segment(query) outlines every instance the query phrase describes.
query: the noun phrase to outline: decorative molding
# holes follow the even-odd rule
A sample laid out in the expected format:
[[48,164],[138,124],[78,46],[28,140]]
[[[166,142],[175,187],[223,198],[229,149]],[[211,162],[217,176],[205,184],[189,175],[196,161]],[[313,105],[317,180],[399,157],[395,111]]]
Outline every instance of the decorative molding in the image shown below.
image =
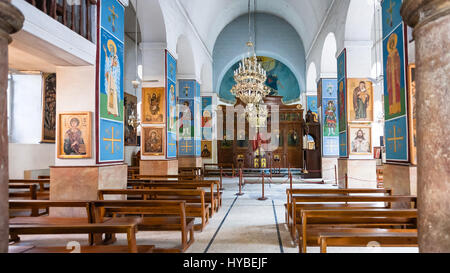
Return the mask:
[[9,43],[13,40],[9,35],[19,31],[23,26],[24,20],[25,20],[24,16],[19,9],[14,6],[8,1],[0,1],[0,39],[6,39]]
[[405,0],[401,8],[401,14],[405,22],[410,26],[414,28],[418,28],[426,24],[439,18],[450,14],[450,1],[446,0]]

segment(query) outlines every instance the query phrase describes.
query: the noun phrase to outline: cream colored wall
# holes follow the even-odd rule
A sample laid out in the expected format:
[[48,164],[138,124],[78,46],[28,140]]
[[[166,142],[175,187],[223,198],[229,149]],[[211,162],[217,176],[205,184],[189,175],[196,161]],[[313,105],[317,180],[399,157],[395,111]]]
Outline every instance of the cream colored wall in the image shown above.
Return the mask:
[[91,166],[96,164],[95,137],[95,94],[96,72],[94,66],[83,66],[81,67],[57,67],[57,104],[57,133],[59,129],[59,114],[65,112],[73,112],[88,111],[92,112],[92,133],[91,137],[92,151],[92,158],[88,159],[58,159],[56,149],[54,154],[56,166]]
[[32,170],[47,169],[51,166],[55,164],[55,144],[23,144],[9,143],[9,150],[8,154],[9,158],[9,177],[12,179],[24,179],[24,171],[28,170]]

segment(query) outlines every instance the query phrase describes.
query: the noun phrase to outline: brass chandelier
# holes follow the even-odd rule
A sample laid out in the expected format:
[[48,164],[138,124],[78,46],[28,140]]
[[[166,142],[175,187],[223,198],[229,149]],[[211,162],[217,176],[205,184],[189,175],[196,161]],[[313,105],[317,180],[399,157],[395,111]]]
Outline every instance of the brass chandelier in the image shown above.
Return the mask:
[[266,72],[257,59],[255,51],[255,45],[252,41],[251,28],[251,23],[250,0],[248,2],[248,11],[249,17],[248,21],[249,25],[249,40],[246,44],[248,47],[248,56],[242,59],[238,67],[234,72],[234,79],[236,83],[230,91],[233,95],[240,99],[246,106],[246,112],[249,123],[256,127],[264,127],[267,119],[267,107],[264,105],[259,105],[270,92],[270,88],[264,84],[266,83],[267,76]]

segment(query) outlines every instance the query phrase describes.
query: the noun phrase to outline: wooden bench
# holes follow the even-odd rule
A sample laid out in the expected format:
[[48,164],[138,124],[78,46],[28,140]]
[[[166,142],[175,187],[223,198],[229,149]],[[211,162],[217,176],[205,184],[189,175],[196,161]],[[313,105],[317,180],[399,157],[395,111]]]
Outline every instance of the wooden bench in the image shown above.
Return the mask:
[[50,179],[9,179],[9,184],[38,184],[39,186],[39,192],[48,192],[49,190],[49,186],[45,186],[50,184]]
[[[127,246],[86,246],[81,248],[81,252],[96,253],[112,253],[121,252],[138,253],[139,251],[144,252],[152,252],[154,247],[155,246],[142,246],[138,247],[136,243],[136,238],[137,226],[135,223],[123,224],[111,224],[108,223],[104,224],[90,224],[50,225],[41,225],[37,224],[23,225],[18,225],[16,224],[10,225],[9,230],[11,236],[43,234],[47,235],[60,234],[81,234],[104,233],[127,233]],[[49,253],[60,252],[71,252],[63,247],[39,247],[26,250],[25,253],[41,253],[45,252]]]
[[[92,201],[92,205],[93,219],[95,223],[127,223],[139,220],[138,225],[138,231],[181,231],[181,246],[177,248],[167,249],[155,249],[155,251],[162,252],[185,252],[194,241],[194,218],[186,216],[186,201],[146,200],[127,200],[123,201],[117,200],[100,200],[98,201]],[[129,215],[139,215],[138,218]]]
[[179,167],[178,170],[178,174],[182,176],[195,176],[202,180],[203,178],[203,168],[201,167]]
[[362,189],[355,188],[351,189],[286,189],[287,202],[284,204],[285,208],[285,220],[288,226],[290,226],[291,213],[292,203],[292,196],[295,195],[338,195],[373,194],[379,194],[392,195],[392,189]]
[[190,217],[197,217],[201,219],[201,224],[193,226],[202,231],[209,221],[209,216],[210,204],[205,203],[205,191],[200,189],[152,189],[148,190],[136,189],[127,189],[125,190],[113,189],[98,190],[98,196],[99,200],[105,200],[105,195],[126,195],[129,201],[130,197],[137,196],[132,200],[182,200],[186,201],[186,215]]
[[138,175],[137,174],[136,179],[153,180],[165,180],[163,181],[170,180],[201,180],[201,178],[195,175]]
[[[393,203],[398,202],[408,202],[412,203],[411,207],[416,208],[417,200],[416,196],[372,196],[352,196],[320,195],[307,195],[295,196],[290,197],[292,198],[291,223],[290,227],[291,235],[295,244],[297,236],[296,237],[297,226],[302,219],[298,217],[303,209],[310,209],[314,208],[335,210],[336,209],[345,209],[349,210],[358,209],[391,208]],[[322,205],[327,204],[327,207]]]
[[[22,200],[37,200],[37,185],[35,184],[10,184],[8,185],[9,191],[9,199]],[[40,209],[32,208],[31,211],[30,216],[38,216],[40,215],[39,210]],[[48,208],[44,213],[48,213]]]
[[[56,207],[75,208],[84,208],[86,211],[86,217],[52,217],[48,216],[32,217],[13,217],[9,219],[9,225],[46,225],[50,226],[54,225],[71,224],[85,224],[92,223],[91,210],[91,206],[89,201],[60,201],[38,200],[9,200],[9,210],[21,209],[25,209],[38,210],[42,208]],[[11,237],[11,241],[17,242],[21,239],[17,236]],[[91,245],[94,243],[94,234],[91,234],[89,240]],[[98,242],[99,238],[95,241]]]
[[209,191],[205,191],[205,201],[211,204],[210,214],[211,218],[219,209],[222,205],[222,197],[220,189],[220,182],[212,180],[193,181],[177,180],[172,181],[158,180],[128,180],[128,186],[135,189],[154,188],[171,188],[188,189],[203,188]]
[[364,229],[354,229],[349,232],[343,232],[339,230],[326,232],[320,232],[318,240],[318,245],[319,243],[321,253],[327,253],[327,246],[343,246],[347,247],[352,246],[368,246],[372,242],[376,242],[379,247],[404,247],[408,246],[413,247],[418,245],[417,229],[374,229],[370,230]]
[[317,244],[317,237],[313,237],[314,233],[311,233],[311,230],[318,229],[321,231],[336,231],[336,227],[355,228],[387,228],[396,226],[417,228],[417,209],[411,209],[407,210],[403,209],[399,210],[387,209],[365,209],[361,210],[303,210],[301,214],[301,226],[298,226],[299,253],[306,253],[307,245],[312,243]]

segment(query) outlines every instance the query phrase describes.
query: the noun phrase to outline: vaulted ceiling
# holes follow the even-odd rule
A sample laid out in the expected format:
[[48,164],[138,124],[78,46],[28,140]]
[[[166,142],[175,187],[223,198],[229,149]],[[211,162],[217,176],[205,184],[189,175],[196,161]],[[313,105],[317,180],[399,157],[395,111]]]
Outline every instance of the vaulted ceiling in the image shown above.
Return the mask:
[[[314,40],[315,36],[319,30],[330,6],[334,0],[256,0],[256,12],[268,13],[282,18],[294,27],[303,41],[306,51],[310,48]],[[248,13],[248,0],[175,0],[180,2],[182,6],[185,10],[201,38],[204,42],[210,51],[212,51],[216,40],[221,31],[231,22],[240,16]]]

